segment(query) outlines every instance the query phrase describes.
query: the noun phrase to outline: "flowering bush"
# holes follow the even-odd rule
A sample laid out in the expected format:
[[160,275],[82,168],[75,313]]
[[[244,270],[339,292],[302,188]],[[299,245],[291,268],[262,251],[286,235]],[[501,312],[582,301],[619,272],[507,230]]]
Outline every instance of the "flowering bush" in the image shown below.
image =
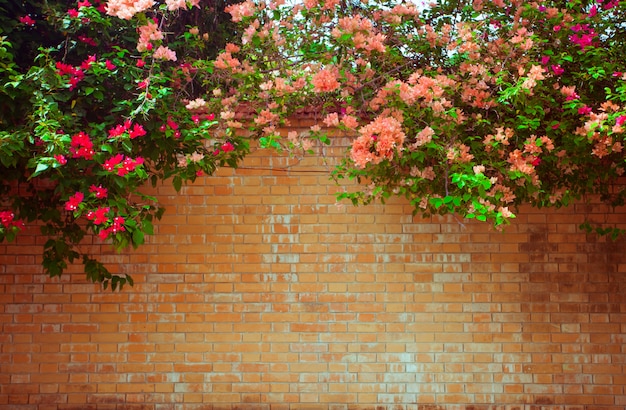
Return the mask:
[[[12,240],[24,221],[40,220],[50,240],[45,246],[44,265],[50,275],[59,275],[69,262],[80,256],[75,247],[88,232],[119,247],[140,245],[163,209],[138,189],[147,181],[171,178],[175,187],[226,164],[234,166],[249,148],[244,135],[258,136],[261,146],[311,151],[316,142],[331,143],[322,127],[339,129],[355,136],[349,153],[332,176],[359,180],[363,189],[343,192],[338,197],[360,205],[395,195],[405,196],[420,215],[452,213],[502,226],[511,218],[517,205],[563,206],[587,194],[598,194],[612,205],[622,205],[626,195],[616,182],[624,172],[624,125],[626,121],[626,56],[625,3],[612,0],[529,1],[509,0],[439,1],[427,7],[413,2],[370,0],[247,1],[225,5],[233,24],[215,17],[223,14],[212,1],[188,0],[80,0],[68,10],[59,2],[46,7],[33,0],[22,6],[0,0],[1,6],[15,9],[0,18],[0,77],[3,84],[0,117],[0,156],[4,207],[0,219],[0,238]],[[316,109],[319,120],[309,131],[281,136],[279,130],[301,108]],[[90,279],[119,286],[130,279],[112,275],[89,255],[82,256]],[[235,112],[244,110],[253,116],[247,124]],[[601,232],[617,234],[623,231],[613,228]]]
[[[615,183],[624,172],[624,124],[626,120],[626,27],[625,2],[603,0],[591,1],[439,1],[425,8],[410,2],[307,0],[293,4],[285,1],[257,2],[247,1],[227,9],[243,29],[242,41],[217,57],[219,71],[228,73],[235,89],[230,106],[244,102],[257,108],[256,126],[266,145],[292,147],[305,142],[301,138],[329,141],[316,126],[306,135],[282,141],[275,128],[299,107],[317,107],[322,125],[357,134],[349,154],[333,175],[337,178],[352,178],[364,183],[361,190],[340,193],[339,198],[362,204],[396,195],[407,197],[416,212],[423,215],[451,213],[500,225],[508,222],[517,206],[526,202],[538,207],[567,205],[587,194],[599,194],[611,205],[624,205],[625,190]],[[614,234],[623,232],[616,228],[601,231]]]
[[44,247],[43,267],[50,276],[60,275],[70,262],[82,257],[88,279],[118,288],[133,280],[129,277],[113,275],[99,262],[79,247],[85,235],[90,234],[119,248],[142,245],[145,234],[153,233],[153,221],[164,212],[154,198],[141,193],[140,186],[170,178],[178,191],[184,181],[192,181],[199,175],[212,173],[219,165],[235,166],[248,149],[247,141],[233,134],[230,129],[219,124],[203,97],[220,80],[207,70],[207,62],[214,58],[232,29],[225,14],[208,1],[199,9],[197,2],[169,1],[160,6],[153,2],[81,0],[69,7],[65,1],[49,2],[30,1],[23,3],[0,0],[0,6],[10,11],[0,17],[0,171],[1,175],[0,240],[13,240],[26,221],[40,221],[42,233],[50,237]]

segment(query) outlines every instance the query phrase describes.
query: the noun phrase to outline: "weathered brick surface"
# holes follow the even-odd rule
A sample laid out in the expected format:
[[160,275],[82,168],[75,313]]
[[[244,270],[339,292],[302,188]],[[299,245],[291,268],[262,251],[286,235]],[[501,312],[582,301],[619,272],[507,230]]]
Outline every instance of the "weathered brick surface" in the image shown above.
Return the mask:
[[[13,244],[0,243],[0,408],[20,410],[188,410],[387,409],[432,410],[446,409],[559,410],[624,409],[626,405],[626,241],[613,243],[581,233],[577,228],[585,212],[596,220],[626,221],[624,210],[607,215],[605,208],[582,205],[561,211],[524,209],[504,234],[479,223],[461,223],[452,217],[413,218],[405,202],[393,199],[386,206],[336,207],[334,196],[340,188],[327,178],[329,169],[319,157],[288,158],[257,151],[238,170],[226,169],[185,188],[179,195],[165,185],[155,191],[169,210],[146,245],[134,252],[117,254],[95,240],[84,247],[100,254],[114,271],[134,275],[136,287],[113,294],[86,283],[78,266],[60,280],[44,277],[39,266],[43,240],[30,231]],[[344,148],[326,149],[327,161]]]

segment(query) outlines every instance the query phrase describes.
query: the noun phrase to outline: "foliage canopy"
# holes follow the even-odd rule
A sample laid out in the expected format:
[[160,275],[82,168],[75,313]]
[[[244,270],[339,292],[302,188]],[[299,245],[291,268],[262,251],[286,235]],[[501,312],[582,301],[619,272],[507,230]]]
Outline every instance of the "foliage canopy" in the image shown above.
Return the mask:
[[[324,131],[334,127],[355,135],[352,147],[332,176],[362,181],[361,188],[339,194],[357,205],[396,195],[405,196],[420,215],[452,213],[501,226],[508,222],[519,204],[562,207],[586,195],[597,194],[613,206],[623,206],[626,192],[618,183],[624,172],[624,127],[626,111],[626,1],[526,1],[440,1],[427,7],[400,1],[309,0],[228,3],[194,0],[115,0],[72,3],[30,0],[22,6],[0,1],[0,83],[0,152],[1,184],[0,239],[13,240],[24,222],[41,221],[43,234],[50,237],[44,248],[44,268],[51,276],[60,275],[69,262],[82,257],[89,279],[118,287],[133,279],[112,275],[96,260],[75,250],[85,234],[93,234],[119,248],[141,245],[163,211],[154,198],[141,194],[143,183],[171,179],[176,188],[223,165],[236,166],[249,150],[249,138],[258,138],[263,147],[315,153],[315,143],[333,143]],[[319,115],[320,122],[305,133],[280,134],[292,114],[313,107]],[[244,107],[253,117],[244,123],[235,114]],[[597,230],[614,236],[624,232],[617,226]]]

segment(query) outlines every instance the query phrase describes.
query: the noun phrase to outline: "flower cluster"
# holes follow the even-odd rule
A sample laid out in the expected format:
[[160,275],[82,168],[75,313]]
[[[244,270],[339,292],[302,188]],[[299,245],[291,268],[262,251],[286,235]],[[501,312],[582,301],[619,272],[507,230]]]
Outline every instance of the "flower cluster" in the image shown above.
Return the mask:
[[6,229],[10,229],[14,227],[21,229],[24,227],[24,222],[19,219],[15,219],[15,214],[11,211],[0,211],[0,227]]
[[[270,124],[278,124],[294,111],[289,107],[318,107],[319,126],[357,131],[348,158],[339,166],[336,175],[371,181],[367,188],[338,195],[359,205],[387,195],[403,195],[423,214],[451,212],[501,225],[514,216],[512,208],[524,202],[539,206],[561,206],[586,193],[598,193],[618,204],[626,200],[625,190],[613,190],[608,183],[594,184],[583,182],[587,178],[614,183],[623,172],[623,126],[626,122],[624,51],[615,47],[625,36],[614,31],[615,22],[624,18],[618,11],[619,2],[571,0],[565,8],[558,2],[525,3],[470,1],[465,2],[439,1],[419,11],[411,2],[400,2],[390,9],[374,1],[355,9],[341,7],[337,2],[309,0],[296,7],[282,3],[256,4],[248,1],[228,8],[234,22],[242,22],[241,48],[232,46],[218,57],[215,67],[223,69],[235,91],[223,101],[222,119],[230,120],[234,100],[256,108],[252,129],[257,129],[267,146],[276,146],[279,140]],[[304,79],[311,87],[278,90],[278,82],[289,85]],[[290,134],[284,144],[287,148],[302,146],[299,137]],[[309,137],[327,143],[331,141],[318,127]],[[482,18],[474,19],[459,10],[474,9]]]
[[[150,178],[171,178],[175,188],[223,165],[236,166],[248,149],[248,138],[258,137],[261,146],[312,152],[317,143],[331,144],[337,132],[354,137],[349,153],[334,172],[335,176],[368,181],[368,185],[338,195],[360,205],[392,195],[404,196],[419,214],[450,213],[503,225],[517,205],[562,206],[586,194],[599,194],[615,205],[626,202],[626,191],[611,186],[623,175],[626,114],[626,56],[623,14],[619,1],[548,0],[540,2],[462,0],[441,0],[419,9],[412,1],[397,1],[391,7],[383,1],[353,2],[307,0],[300,2],[249,0],[224,7],[233,19],[219,27],[212,26],[223,14],[200,0],[81,0],[64,8],[60,3],[27,16],[0,16],[0,24],[18,28],[0,39],[0,66],[5,67],[11,109],[0,113],[0,130],[12,143],[3,144],[1,167],[10,168],[9,188],[41,178],[41,191],[29,192],[33,199],[29,214],[41,219],[58,214],[53,235],[69,243],[80,235],[69,235],[78,225],[120,247],[141,244],[161,212],[153,198],[143,197],[139,188]],[[17,59],[12,44],[27,44],[35,28],[51,39],[64,38],[59,45],[24,48],[29,55]],[[317,121],[311,128],[282,136],[280,130],[304,107]],[[61,274],[64,264],[58,260],[45,262],[50,274]],[[21,200],[3,199],[17,216]],[[93,268],[91,279],[107,281],[104,271]],[[226,39],[209,34],[226,32]]]

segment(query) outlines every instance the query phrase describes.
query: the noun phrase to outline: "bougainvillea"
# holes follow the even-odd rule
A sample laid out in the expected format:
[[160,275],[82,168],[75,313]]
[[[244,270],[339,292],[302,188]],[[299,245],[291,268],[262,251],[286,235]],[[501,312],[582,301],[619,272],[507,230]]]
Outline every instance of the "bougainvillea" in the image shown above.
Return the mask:
[[[256,123],[266,145],[290,147],[293,140],[278,136],[276,128],[298,108],[314,107],[319,111],[320,124],[355,134],[351,150],[333,175],[337,178],[353,178],[363,183],[361,190],[343,192],[340,197],[359,205],[394,195],[406,196],[419,215],[450,213],[502,225],[512,217],[518,205],[528,203],[534,206],[562,206],[593,193],[615,206],[624,204],[625,191],[617,182],[624,172],[624,123],[626,119],[625,1],[440,1],[427,5],[405,2],[346,2],[313,0],[301,2],[246,2],[228,7],[234,21],[241,21],[244,33],[240,43],[218,57],[224,61],[217,72],[226,72],[236,92],[230,94],[226,110],[243,103],[256,107],[260,118],[274,118]],[[303,137],[331,141],[316,129]],[[603,231],[615,234],[623,232],[617,228]]]
[[130,277],[113,275],[80,245],[86,234],[119,248],[142,245],[145,234],[153,233],[153,221],[164,212],[155,199],[142,193],[141,185],[170,178],[176,188],[202,174],[209,174],[222,165],[235,166],[248,149],[248,142],[218,124],[209,108],[193,103],[203,94],[211,79],[210,72],[199,72],[196,61],[203,67],[215,57],[232,31],[226,14],[210,2],[177,2],[167,1],[163,8],[154,2],[82,0],[74,3],[29,1],[21,4],[0,1],[0,6],[9,10],[0,17],[0,171],[1,175],[0,239],[13,240],[26,223],[38,221],[44,235],[50,238],[44,246],[43,268],[52,276],[60,275],[70,262],[82,258],[88,278],[116,288],[133,281]]
[[[415,2],[359,0],[250,1],[222,5],[205,0],[83,1],[70,5],[14,7],[13,18],[2,17],[0,32],[0,78],[3,83],[0,118],[0,157],[3,175],[0,238],[13,239],[24,221],[42,221],[43,233],[51,237],[44,250],[44,266],[51,275],[60,274],[68,262],[80,256],[74,247],[88,232],[118,247],[141,244],[161,211],[154,199],[140,193],[144,182],[171,178],[176,187],[223,164],[235,166],[249,148],[244,135],[258,137],[262,147],[315,152],[316,143],[333,143],[326,130],[336,128],[353,137],[352,147],[332,176],[359,180],[362,184],[338,195],[358,205],[396,195],[406,197],[419,215],[452,213],[500,225],[507,223],[520,204],[561,207],[588,194],[598,194],[611,205],[622,205],[626,194],[617,183],[624,172],[624,125],[626,121],[626,2],[602,0],[539,1],[438,1],[428,5]],[[301,109],[315,110],[319,121],[306,132],[281,134],[290,117]],[[92,280],[123,284],[129,279],[113,276],[89,255],[83,255],[88,275]],[[232,23],[209,17],[226,12]],[[235,113],[243,110],[252,115],[248,122]],[[620,233],[617,227],[604,232]]]

